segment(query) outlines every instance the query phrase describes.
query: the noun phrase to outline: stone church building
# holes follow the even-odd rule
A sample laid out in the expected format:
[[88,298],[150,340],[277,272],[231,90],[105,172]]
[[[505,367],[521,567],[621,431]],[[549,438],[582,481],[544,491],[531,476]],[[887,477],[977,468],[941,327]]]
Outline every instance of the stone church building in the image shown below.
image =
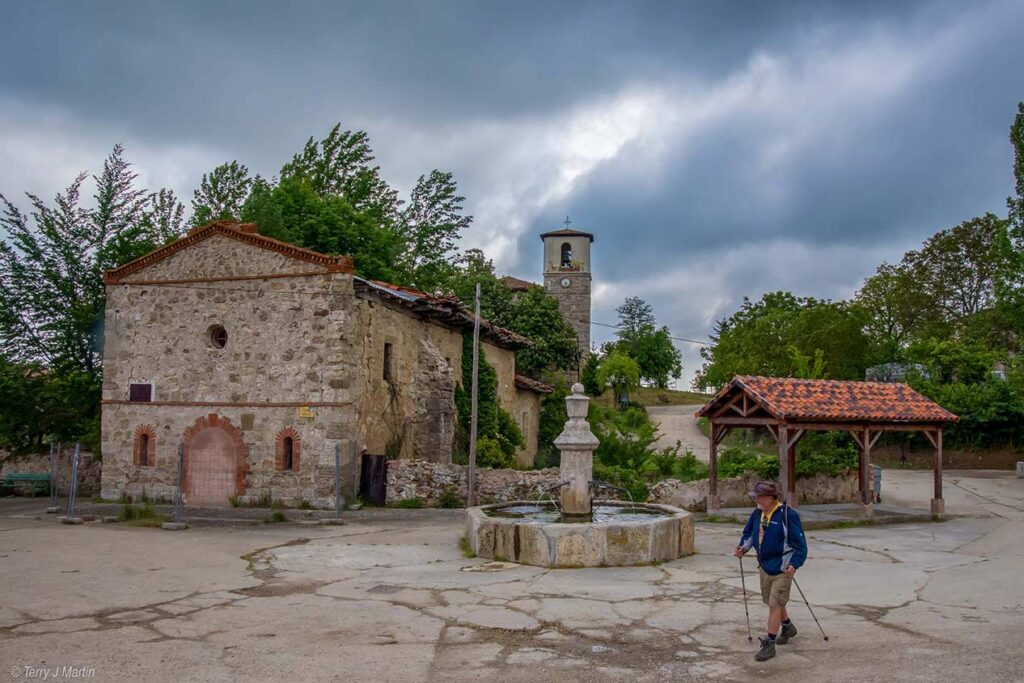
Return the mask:
[[[335,452],[341,451],[343,493],[350,498],[358,488],[360,451],[439,462],[450,462],[455,419],[454,387],[462,375],[462,334],[472,330],[473,317],[456,301],[354,276],[351,259],[320,254],[259,235],[256,225],[217,221],[191,231],[187,236],[105,274],[107,294],[102,403],[103,498],[142,495],[172,498],[176,485],[179,442],[184,448],[183,488],[187,504],[224,506],[232,498],[251,503],[261,498],[326,505],[333,501]],[[481,328],[481,352],[498,374],[499,402],[521,426],[528,445],[516,455],[520,464],[529,466],[536,455],[540,398],[550,388],[515,374],[515,351],[531,343],[527,339],[485,321]]]

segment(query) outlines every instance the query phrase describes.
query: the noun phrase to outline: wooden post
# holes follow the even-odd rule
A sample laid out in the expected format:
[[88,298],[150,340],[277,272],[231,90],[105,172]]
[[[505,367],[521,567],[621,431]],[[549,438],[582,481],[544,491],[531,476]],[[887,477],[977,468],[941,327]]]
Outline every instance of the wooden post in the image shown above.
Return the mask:
[[865,427],[862,433],[862,442],[861,455],[859,463],[860,467],[860,476],[859,474],[861,502],[866,515],[872,514],[872,499],[870,483],[870,462],[871,440],[870,427]]
[[717,451],[718,439],[720,428],[713,422],[710,423],[709,444],[709,494],[706,501],[706,511],[711,512],[721,509],[721,503],[718,491],[717,468]]
[[935,437],[934,478],[934,497],[931,502],[931,512],[935,515],[944,513],[944,503],[942,489],[942,428],[940,427],[937,431]]
[[778,455],[780,470],[778,479],[781,497],[784,502],[788,500],[788,494],[790,475],[790,465],[788,456],[789,444],[789,434],[787,426],[781,423],[778,427],[777,443],[778,447]]
[[788,445],[787,452],[788,471],[787,488],[787,498],[791,507],[799,507],[799,501],[795,489],[796,450],[797,444],[795,439]]

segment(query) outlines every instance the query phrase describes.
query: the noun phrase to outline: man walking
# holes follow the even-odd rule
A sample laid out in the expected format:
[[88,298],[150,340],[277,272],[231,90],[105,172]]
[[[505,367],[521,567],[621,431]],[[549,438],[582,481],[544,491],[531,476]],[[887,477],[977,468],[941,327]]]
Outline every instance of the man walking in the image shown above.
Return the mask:
[[786,609],[794,574],[805,562],[807,554],[807,545],[799,515],[780,500],[775,483],[764,481],[756,484],[754,490],[749,495],[756,503],[757,508],[751,514],[734,554],[740,558],[753,547],[758,561],[762,599],[769,609],[767,638],[759,638],[762,646],[754,659],[764,661],[776,656],[776,644],[785,644],[798,633],[788,616]]

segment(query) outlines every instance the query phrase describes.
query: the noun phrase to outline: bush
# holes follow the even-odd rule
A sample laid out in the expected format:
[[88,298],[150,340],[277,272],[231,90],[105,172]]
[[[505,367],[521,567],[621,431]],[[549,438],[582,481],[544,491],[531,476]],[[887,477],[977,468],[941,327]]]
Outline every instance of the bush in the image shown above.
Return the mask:
[[858,467],[858,449],[848,434],[840,432],[808,433],[801,440],[798,447],[798,456],[796,460],[796,475],[802,477],[822,473],[830,475],[838,475]]
[[483,437],[477,439],[476,463],[478,467],[501,468],[510,468],[514,467],[515,463],[514,457],[506,452],[502,447],[498,440],[490,437]]
[[424,507],[423,502],[419,497],[413,497],[400,500],[397,504],[397,508],[408,509],[419,509]]
[[633,501],[638,502],[646,501],[649,491],[648,487],[637,471],[615,466],[610,466],[594,461],[593,468],[593,477],[595,481],[601,481],[627,489]]
[[688,451],[682,456],[678,455],[679,446],[678,441],[676,447],[665,449],[648,457],[643,466],[642,473],[646,475],[652,475],[658,478],[671,478],[686,482],[709,477],[709,466],[699,461],[693,453]]
[[441,508],[450,509],[457,509],[465,506],[464,500],[459,496],[457,490],[453,487],[448,486],[444,489],[439,496],[438,502]]
[[763,479],[776,479],[779,474],[779,465],[777,456],[767,454],[751,449],[738,446],[726,447],[718,458],[718,478],[728,478],[745,476],[749,472],[754,472]]

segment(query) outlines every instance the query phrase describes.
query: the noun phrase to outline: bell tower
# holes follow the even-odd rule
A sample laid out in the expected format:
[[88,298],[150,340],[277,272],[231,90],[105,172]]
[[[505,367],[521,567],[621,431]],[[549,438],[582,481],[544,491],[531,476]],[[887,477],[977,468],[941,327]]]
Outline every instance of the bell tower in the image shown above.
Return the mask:
[[581,364],[590,351],[591,283],[590,245],[595,240],[592,234],[569,228],[571,221],[566,217],[565,228],[544,233],[540,236],[544,244],[544,261],[543,272],[545,289],[558,300],[560,311],[577,333]]

